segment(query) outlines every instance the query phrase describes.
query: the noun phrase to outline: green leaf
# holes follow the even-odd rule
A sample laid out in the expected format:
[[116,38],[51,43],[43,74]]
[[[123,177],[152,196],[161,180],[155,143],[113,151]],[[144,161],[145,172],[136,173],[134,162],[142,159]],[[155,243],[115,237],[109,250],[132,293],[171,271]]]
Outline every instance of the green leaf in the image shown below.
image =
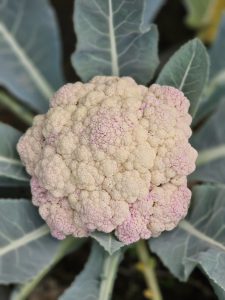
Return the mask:
[[[151,80],[158,65],[158,35],[157,28],[153,25],[149,24],[156,11],[156,7],[154,8],[153,0],[143,0],[145,1],[133,0],[122,1],[118,0],[95,0],[91,1],[87,0],[76,0],[75,4],[74,23],[78,41],[76,50],[72,57],[72,63],[76,71],[83,81],[87,81],[96,75],[132,76],[137,82],[145,84]],[[161,0],[158,5],[162,4]]]
[[126,245],[119,241],[118,241],[113,234],[109,234],[101,232],[96,232],[98,231],[91,233],[91,237],[95,239],[105,250],[106,251],[111,255],[116,252],[121,248],[125,246]]
[[217,296],[219,300],[224,300],[225,298],[225,291],[222,289],[216,284],[212,281],[210,281],[211,284],[215,292],[215,293]]
[[29,186],[29,182],[28,180],[24,181],[15,180],[10,178],[7,178],[3,176],[0,176],[0,188],[15,187],[27,187]]
[[89,300],[107,300],[111,299],[111,294],[117,270],[121,257],[120,253],[116,253],[112,256],[108,255],[100,245],[95,242],[92,247],[91,253],[83,271],[77,276],[71,286],[58,300],[72,300],[76,299]]
[[52,94],[63,82],[62,70],[60,64],[60,58],[61,54],[60,47],[59,35],[54,14],[47,0],[19,0],[5,0],[0,2],[0,63],[1,67],[0,72],[0,83],[6,87],[19,98],[31,107],[43,113],[48,107],[48,99]]
[[225,48],[224,38],[225,34],[225,16],[223,16],[218,33],[217,37],[214,43],[209,51],[209,55],[211,64],[210,73],[210,81],[206,89],[205,89],[203,101],[201,103],[199,109],[195,122],[197,124],[201,120],[212,112],[219,105],[220,101],[224,98],[225,92],[225,62],[224,58]]
[[224,58],[225,48],[224,38],[225,34],[225,14],[221,20],[221,21],[217,36],[215,41],[209,51],[209,54],[211,63],[210,74],[210,78],[213,78],[222,71],[225,72],[225,62]]
[[16,150],[16,145],[21,135],[21,133],[15,129],[6,124],[0,123],[0,142],[1,140],[0,147],[0,180],[3,179],[3,183],[0,183],[1,187],[5,181],[9,182],[9,179],[15,180],[19,182],[19,181],[23,184],[29,181],[29,178],[25,171],[21,161],[20,160]]
[[159,1],[151,0],[144,1],[143,19],[143,23],[147,25],[151,23],[154,19],[160,10],[163,5],[164,5],[165,1],[166,0],[157,0]]
[[158,238],[149,239],[149,244],[152,251],[156,253],[162,260],[163,262],[175,276],[181,280],[187,280],[193,269],[197,266],[202,269],[209,278],[218,288],[222,289],[223,293],[225,292],[225,226],[222,225],[225,224],[225,186],[202,185],[194,188],[191,212],[185,221],[182,221],[176,229],[170,232],[164,233]]
[[0,264],[1,268],[0,277],[0,283],[6,284],[13,283],[23,283],[32,278],[50,262],[59,244],[57,240],[53,238],[49,235],[49,229],[40,217],[37,208],[34,207],[30,201],[22,199],[18,200],[2,199],[0,201]]
[[77,250],[83,245],[84,239],[76,239],[73,237],[69,237],[59,242],[58,241],[58,245],[55,252],[54,252],[52,257],[48,264],[43,267],[36,275],[33,279],[27,282],[23,285],[16,288],[12,294],[10,300],[26,300],[32,291],[39,283],[48,272],[66,255],[71,252]]
[[188,11],[188,15],[186,19],[187,24],[192,27],[197,28],[198,28],[205,25],[209,22],[211,15],[211,11],[212,5],[216,2],[213,0],[197,0],[199,1],[193,0],[184,0],[184,4],[186,5]]
[[209,65],[209,61],[207,53],[205,48],[201,41],[197,39],[193,39],[184,45],[172,56],[168,62],[164,67],[158,77],[157,82],[162,85],[168,85],[173,86],[184,92],[185,96],[189,99],[191,104],[190,109],[190,113],[194,116],[197,110],[202,92],[204,88],[208,78]]
[[58,300],[70,300],[79,299],[86,300],[93,299],[98,299],[99,289],[99,280],[101,279],[101,275],[105,256],[105,252],[102,247],[95,243],[92,248],[91,254],[86,265],[83,271],[77,276],[69,289],[65,291],[65,293]]
[[193,135],[191,142],[194,147],[198,150],[199,154],[197,161],[197,169],[190,177],[191,180],[197,180],[209,182],[217,182],[224,183],[225,179],[225,170],[224,166],[225,162],[225,125],[224,121],[225,115],[225,101],[221,102],[216,113],[210,117],[206,123]]
[[224,74],[222,73],[217,77],[209,83],[203,94],[202,100],[200,104],[199,108],[194,120],[193,121],[194,126],[199,124],[200,122],[201,121],[210,116],[217,108],[220,104],[220,102],[224,99],[225,91],[225,71]]

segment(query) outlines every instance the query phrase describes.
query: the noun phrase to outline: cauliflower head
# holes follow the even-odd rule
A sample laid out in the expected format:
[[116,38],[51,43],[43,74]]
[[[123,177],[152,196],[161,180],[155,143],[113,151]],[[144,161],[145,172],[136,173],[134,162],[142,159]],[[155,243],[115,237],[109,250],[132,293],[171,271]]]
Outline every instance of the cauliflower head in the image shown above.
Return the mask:
[[146,239],[157,236],[165,230],[172,230],[186,214],[188,209],[191,196],[191,192],[187,187],[187,175],[194,171],[197,152],[191,146],[188,141],[191,134],[190,124],[192,119],[188,112],[189,102],[182,92],[172,87],[153,84],[149,88],[137,84],[131,77],[122,77],[96,76],[88,83],[66,84],[56,92],[51,101],[49,110],[46,114],[35,116],[33,125],[20,139],[17,148],[28,173],[32,176],[31,182],[32,198],[33,204],[39,207],[40,214],[50,228],[52,235],[58,239],[62,239],[69,235],[76,237],[84,237],[89,235],[94,231],[99,231],[107,233],[113,232],[119,240],[126,244],[132,243],[140,239]]

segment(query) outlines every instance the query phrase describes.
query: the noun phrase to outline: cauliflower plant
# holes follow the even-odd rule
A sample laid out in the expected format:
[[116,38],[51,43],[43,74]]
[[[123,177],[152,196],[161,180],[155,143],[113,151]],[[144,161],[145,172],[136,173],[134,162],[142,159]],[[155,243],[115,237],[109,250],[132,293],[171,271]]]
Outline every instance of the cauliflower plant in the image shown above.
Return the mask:
[[26,167],[27,171],[32,177],[31,181],[32,199],[34,205],[39,206],[39,212],[50,228],[52,235],[59,239],[64,239],[68,234],[77,237],[84,237],[96,230],[107,233],[114,232],[117,238],[125,244],[129,244],[141,239],[146,239],[157,236],[163,231],[173,229],[178,223],[186,215],[191,197],[191,193],[187,186],[187,180],[186,176],[194,170],[197,153],[188,142],[191,133],[190,124],[192,119],[188,112],[189,102],[182,92],[172,87],[153,84],[149,88],[137,84],[132,78],[126,77],[120,78],[114,77],[96,76],[88,83],[67,84],[57,91],[51,100],[51,106],[47,114],[35,116],[33,125],[21,138],[18,144],[18,151]]

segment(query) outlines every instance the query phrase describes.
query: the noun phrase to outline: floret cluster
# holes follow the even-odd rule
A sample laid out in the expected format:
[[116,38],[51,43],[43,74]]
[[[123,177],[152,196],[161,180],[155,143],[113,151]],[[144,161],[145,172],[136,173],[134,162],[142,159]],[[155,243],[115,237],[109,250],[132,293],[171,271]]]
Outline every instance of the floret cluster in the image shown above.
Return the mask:
[[59,239],[63,239],[68,235],[83,237],[90,235],[94,231],[99,231],[107,233],[113,232],[120,241],[129,244],[141,239],[146,239],[157,236],[163,231],[173,229],[186,214],[189,206],[191,193],[187,186],[187,175],[194,170],[197,153],[189,144],[191,116],[188,114],[189,102],[182,92],[172,87],[153,84],[148,88],[138,84],[131,78],[96,76],[88,83],[67,84],[57,91],[51,100],[49,111],[45,114],[35,117],[33,125],[21,138],[18,144],[18,151],[26,167],[27,171],[32,177],[31,181],[32,197],[33,204],[39,207],[40,214],[50,227],[52,235]]

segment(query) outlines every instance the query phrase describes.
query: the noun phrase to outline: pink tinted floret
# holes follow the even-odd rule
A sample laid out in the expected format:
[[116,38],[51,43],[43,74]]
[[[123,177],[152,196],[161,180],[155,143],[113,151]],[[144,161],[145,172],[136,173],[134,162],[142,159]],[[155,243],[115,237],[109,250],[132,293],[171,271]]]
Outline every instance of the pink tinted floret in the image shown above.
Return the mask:
[[51,103],[51,107],[62,106],[66,105],[67,104],[77,104],[78,98],[79,100],[80,92],[82,95],[83,89],[83,84],[79,82],[75,83],[76,84],[69,83],[60,88],[54,95],[51,100],[50,105]]
[[58,198],[54,197],[45,189],[41,186],[36,177],[32,177],[31,181],[32,201],[35,206],[39,206],[39,212],[42,217],[46,222],[50,228],[53,236],[59,239],[63,239],[68,235],[80,236],[78,235],[84,236],[88,234],[79,229],[74,225],[74,219],[73,212],[68,202],[65,198]]
[[130,205],[130,213],[126,219],[122,224],[118,226],[115,232],[115,233],[119,240],[126,244],[130,244],[135,242],[139,240],[140,239],[147,239],[151,237],[151,232],[148,228],[148,224],[150,219],[151,213],[153,210],[153,203],[151,198],[149,194],[145,199],[136,201],[135,203]]
[[197,156],[197,152],[196,150],[192,148],[190,144],[186,143],[187,144],[177,144],[170,156],[171,166],[178,174],[183,175],[189,174],[193,172],[195,169],[195,163]]
[[66,235],[70,235],[73,234],[74,229],[77,230],[74,227],[73,222],[73,216],[72,212],[70,208],[65,206],[65,201],[66,200],[62,199],[57,202],[57,203],[53,204],[51,203],[47,203],[41,206],[40,207],[39,211],[41,216],[46,220],[46,222],[51,229],[54,236],[59,239],[63,239]]
[[32,200],[33,204],[36,206],[40,206],[48,202],[52,199],[47,199],[49,198],[48,191],[42,187],[40,185],[37,178],[36,177],[32,177],[30,184],[31,184]]
[[150,219],[149,228],[152,232],[152,236],[158,236],[162,231],[167,230],[171,230],[176,227],[180,220],[186,216],[190,202],[191,196],[191,191],[184,185],[179,186],[181,187],[176,187],[171,184],[168,184],[161,188],[154,188],[151,193],[154,204],[154,208],[153,213]]
[[124,126],[125,122],[123,118],[117,113],[108,111],[108,110],[103,109],[105,110],[100,110],[96,115],[91,118],[90,127],[90,143],[97,146],[98,148],[107,149],[110,145],[114,145],[116,143],[116,139],[122,135],[124,131]]
[[140,239],[147,239],[151,237],[151,233],[149,229],[148,231],[147,224],[145,220],[137,210],[133,209],[131,209],[129,218],[121,225],[117,227],[115,233],[119,240],[121,241],[125,244],[130,244],[135,242],[139,240]]
[[152,89],[160,99],[161,99],[165,102],[170,105],[172,105],[178,110],[181,112],[183,112],[187,113],[190,105],[189,100],[184,96],[183,92],[173,87],[169,86],[161,86],[157,84],[153,84],[150,88],[150,90]]

